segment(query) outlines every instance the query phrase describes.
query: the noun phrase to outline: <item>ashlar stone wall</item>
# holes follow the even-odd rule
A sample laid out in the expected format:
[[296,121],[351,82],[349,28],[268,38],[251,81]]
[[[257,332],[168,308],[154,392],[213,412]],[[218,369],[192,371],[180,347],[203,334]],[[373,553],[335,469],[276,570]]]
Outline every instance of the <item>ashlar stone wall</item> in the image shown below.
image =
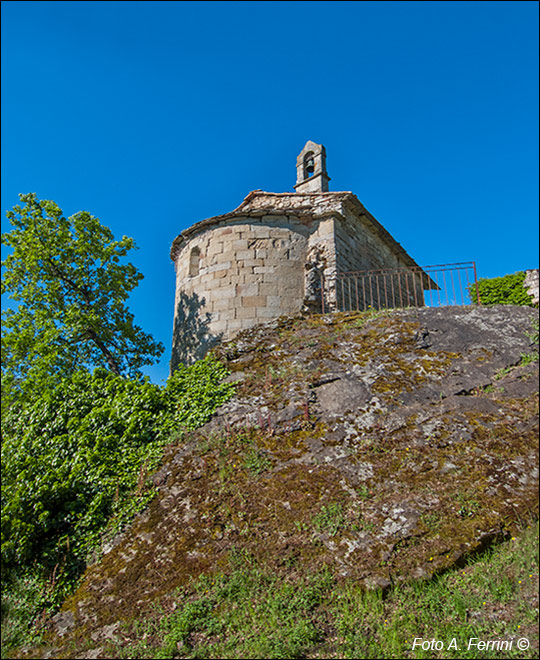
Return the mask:
[[176,292],[171,371],[181,362],[188,363],[201,357],[218,341],[232,338],[238,331],[283,315],[307,311],[332,311],[342,308],[336,294],[336,275],[344,271],[416,265],[403,249],[365,209],[353,194],[348,192],[269,193],[261,191],[252,191],[238,208],[231,213],[201,221],[178,236],[173,243],[171,255],[176,267]]
[[540,299],[539,290],[539,269],[531,269],[526,271],[526,276],[524,281],[524,285],[527,291],[532,297],[533,303],[538,304]]
[[431,282],[425,274],[409,271],[403,272],[403,269],[412,266],[411,260],[400,245],[392,239],[388,240],[388,232],[364,209],[360,209],[355,205],[344,203],[342,210],[342,219],[336,223],[335,233],[336,264],[338,273],[362,272],[366,274],[356,277],[337,278],[335,292],[336,306],[339,310],[376,308],[400,306],[420,306],[424,304],[423,289],[431,287]]
[[307,259],[309,238],[313,236],[315,242],[326,231],[326,237],[331,239],[332,233],[319,220],[304,217],[301,221],[297,216],[267,214],[262,216],[242,217],[220,222],[201,231],[183,245],[176,256],[176,293],[172,369],[180,362],[189,362],[203,356],[211,346],[222,339],[231,338],[238,331],[283,315],[298,313],[304,304],[305,284],[305,264]]

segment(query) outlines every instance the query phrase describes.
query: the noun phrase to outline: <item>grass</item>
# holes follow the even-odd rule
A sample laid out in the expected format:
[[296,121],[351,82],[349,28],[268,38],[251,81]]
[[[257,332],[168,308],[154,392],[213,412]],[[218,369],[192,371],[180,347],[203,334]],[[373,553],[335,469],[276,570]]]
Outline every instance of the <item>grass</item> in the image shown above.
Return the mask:
[[532,327],[531,331],[526,333],[527,337],[530,339],[532,344],[536,345],[536,349],[529,353],[522,353],[521,358],[521,365],[525,365],[539,360],[539,352],[538,348],[539,342],[539,324],[538,319],[532,322]]
[[255,476],[270,469],[272,465],[272,463],[265,452],[252,447],[247,453],[243,463],[243,466],[250,471],[253,476]]
[[521,360],[520,365],[525,365],[533,362],[537,362],[539,359],[539,353],[534,351],[530,353],[522,353],[521,356]]
[[329,503],[331,504],[321,506],[321,511],[313,517],[312,522],[313,525],[318,531],[327,533],[330,536],[335,536],[339,530],[345,526],[345,517],[342,505],[338,503]]
[[[301,575],[301,566],[295,565],[280,575],[269,571],[240,549],[230,554],[228,567],[218,574],[201,577],[155,608],[155,617],[133,624],[121,632],[128,645],[109,644],[106,648],[109,658],[468,658],[538,658],[538,527],[536,523],[523,529],[519,535],[454,569],[427,582],[418,581],[395,587],[386,592],[363,590],[357,583],[338,578],[325,569],[312,576]],[[320,521],[324,528],[337,523],[340,514],[332,509]],[[491,643],[491,648],[485,651],[474,645],[474,639]],[[518,639],[527,639],[531,646],[522,652],[517,647]],[[506,641],[507,648],[496,649],[497,640]]]
[[28,622],[35,619],[36,602],[41,601],[43,594],[43,584],[37,577],[21,576],[12,580],[9,590],[5,590],[2,595],[1,608],[2,621],[1,636],[2,658],[6,657],[4,654],[5,650],[25,644],[36,643],[41,638],[35,625],[29,629]]
[[135,625],[134,631],[145,639],[114,657],[163,658],[183,657],[198,658],[204,657],[225,658],[300,658],[321,638],[323,632],[312,614],[321,604],[326,594],[333,586],[333,578],[326,572],[290,583],[253,566],[246,565],[246,557],[241,554],[233,559],[232,573],[200,578],[187,590],[178,590],[171,613],[157,610],[154,622]]
[[[339,657],[350,658],[449,658],[504,657],[529,658],[538,657],[538,635],[536,631],[538,600],[536,593],[538,581],[538,557],[537,530],[531,527],[518,539],[514,539],[464,567],[454,570],[427,583],[416,582],[391,591],[386,599],[379,593],[363,593],[353,586],[348,585],[335,593],[332,608],[338,637]],[[501,651],[481,651],[475,646],[468,647],[472,638],[483,640],[513,640],[513,648]],[[418,642],[413,650],[414,639],[430,642],[434,640],[442,642],[443,649],[422,648]],[[529,639],[531,646],[525,653],[517,650],[517,640],[523,637]],[[456,643],[448,649],[454,638]]]

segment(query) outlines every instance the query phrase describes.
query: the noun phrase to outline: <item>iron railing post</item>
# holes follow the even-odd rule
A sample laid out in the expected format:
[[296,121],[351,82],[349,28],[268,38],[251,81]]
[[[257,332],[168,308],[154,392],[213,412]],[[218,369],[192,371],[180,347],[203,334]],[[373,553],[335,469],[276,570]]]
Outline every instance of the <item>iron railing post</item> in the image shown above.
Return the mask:
[[472,263],[473,267],[474,277],[476,292],[477,300],[477,304],[480,305],[482,304],[481,301],[478,284],[476,266],[475,262],[473,261]]

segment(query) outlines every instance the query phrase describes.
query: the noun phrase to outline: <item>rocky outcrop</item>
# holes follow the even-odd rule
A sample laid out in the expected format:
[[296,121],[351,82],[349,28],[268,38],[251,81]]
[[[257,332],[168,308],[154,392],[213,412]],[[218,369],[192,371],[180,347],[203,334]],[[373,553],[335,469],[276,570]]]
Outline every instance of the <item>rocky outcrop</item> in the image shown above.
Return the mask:
[[[280,573],[300,569],[306,573],[327,564],[335,575],[360,581],[368,588],[384,588],[412,578],[427,578],[463,560],[465,556],[508,534],[515,522],[537,511],[538,365],[530,336],[536,310],[519,307],[426,309],[289,318],[251,329],[218,349],[237,385],[237,396],[219,410],[210,423],[169,450],[162,468],[153,478],[159,494],[126,532],[110,545],[101,559],[88,569],[80,589],[66,602],[49,637],[49,657],[106,657],[102,648],[123,622],[142,617],[150,604],[166,603],[175,588],[197,575],[222,570],[231,551],[241,549]],[[86,652],[71,651],[84,642]]]

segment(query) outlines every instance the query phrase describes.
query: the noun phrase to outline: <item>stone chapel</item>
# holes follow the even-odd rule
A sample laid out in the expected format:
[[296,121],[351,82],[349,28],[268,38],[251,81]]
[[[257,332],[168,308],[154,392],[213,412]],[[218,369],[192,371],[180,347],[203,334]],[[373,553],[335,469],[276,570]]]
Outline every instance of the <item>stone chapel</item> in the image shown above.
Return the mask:
[[239,331],[284,315],[296,314],[302,311],[339,311],[333,283],[337,273],[393,268],[418,268],[417,264],[351,192],[329,192],[329,178],[326,167],[326,152],[323,145],[308,141],[297,158],[295,192],[274,193],[257,190],[250,192],[241,204],[231,212],[200,221],[182,232],[173,242],[170,254],[176,268],[176,287],[171,372],[180,363],[190,363],[202,357],[218,341],[230,339]]

